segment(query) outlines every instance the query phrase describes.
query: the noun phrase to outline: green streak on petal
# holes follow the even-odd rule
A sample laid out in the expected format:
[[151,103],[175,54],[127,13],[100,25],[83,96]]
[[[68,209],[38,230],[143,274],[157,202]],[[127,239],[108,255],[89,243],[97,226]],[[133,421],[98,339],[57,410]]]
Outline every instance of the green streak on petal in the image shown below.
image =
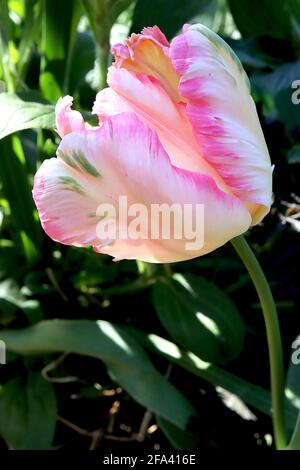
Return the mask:
[[101,176],[101,175],[97,169],[89,162],[85,156],[81,151],[77,150],[78,151],[73,151],[72,156],[73,160],[81,167],[81,169],[92,176],[97,177]]
[[95,166],[90,163],[85,156],[80,150],[75,150],[69,153],[61,152],[60,155],[67,165],[76,170],[82,172],[82,171],[94,177],[100,177],[101,173],[95,168]]
[[59,178],[59,182],[63,187],[63,189],[76,192],[82,195],[86,194],[85,193],[84,189],[82,187],[74,178],[67,176],[60,176]]

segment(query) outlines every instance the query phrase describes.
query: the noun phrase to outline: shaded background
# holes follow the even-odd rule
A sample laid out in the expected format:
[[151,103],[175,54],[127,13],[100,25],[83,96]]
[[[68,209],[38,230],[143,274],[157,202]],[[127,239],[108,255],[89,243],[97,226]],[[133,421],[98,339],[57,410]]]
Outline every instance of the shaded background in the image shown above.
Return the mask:
[[[247,235],[267,275],[277,303],[282,331],[287,382],[287,428],[290,435],[300,404],[300,376],[296,366],[289,365],[292,343],[299,333],[300,195],[299,191],[300,149],[299,138],[300,108],[295,80],[300,80],[300,2],[296,0],[73,0],[0,0],[0,337],[7,345],[6,365],[0,365],[0,449],[27,449],[148,449],[196,448],[200,449],[269,448],[273,446],[270,406],[268,355],[263,320],[257,297],[249,277],[229,244],[202,258],[169,266],[153,265],[131,261],[113,263],[110,257],[97,255],[90,249],[71,248],[54,243],[42,232],[31,196],[33,175],[42,160],[55,154],[59,139],[54,132],[54,104],[62,94],[74,95],[76,106],[92,124],[90,110],[97,91],[106,85],[106,70],[111,61],[110,45],[123,40],[130,32],[139,32],[145,26],[158,25],[170,40],[186,22],[201,22],[222,36],[239,56],[250,78],[253,95],[274,166],[274,202],[270,215]],[[211,322],[200,322],[199,312]]]

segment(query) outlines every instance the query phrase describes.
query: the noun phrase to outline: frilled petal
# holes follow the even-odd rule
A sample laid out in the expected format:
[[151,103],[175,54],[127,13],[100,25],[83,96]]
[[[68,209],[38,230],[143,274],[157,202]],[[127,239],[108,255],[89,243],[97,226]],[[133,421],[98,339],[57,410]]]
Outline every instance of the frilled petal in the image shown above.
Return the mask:
[[82,115],[77,111],[72,110],[71,108],[73,104],[73,98],[68,95],[63,97],[59,98],[55,108],[56,120],[56,129],[61,138],[68,134],[72,132],[80,131],[85,129],[85,124]]
[[[111,255],[119,259],[139,259],[152,262],[170,262],[193,258],[212,250],[245,231],[251,223],[251,217],[244,205],[235,197],[221,191],[210,176],[198,174],[176,168],[171,163],[156,134],[131,113],[124,113],[106,120],[100,128],[68,135],[62,141],[58,150],[58,158],[45,161],[36,174],[33,194],[44,229],[52,238],[63,243],[80,246],[85,245],[93,245],[97,251]],[[204,245],[196,250],[186,249],[187,238],[176,239],[171,229],[170,239],[165,239],[161,236],[157,239],[150,238],[152,204],[164,204],[168,206],[190,204],[193,209],[189,216],[193,219],[198,204],[204,204]],[[122,239],[128,228],[128,219],[126,223],[120,211],[120,196],[125,197],[129,208],[134,204],[143,204],[149,216],[148,227],[142,224],[143,239]],[[109,225],[117,227],[117,239],[108,239],[99,228],[99,224],[105,223],[106,218]],[[115,217],[107,208],[107,204],[115,206]]]
[[269,155],[258,118],[255,106],[250,94],[249,81],[238,59],[226,43],[217,35],[202,25],[186,25],[183,33],[173,40],[170,47],[170,57],[176,71],[180,76],[180,93],[187,101],[186,113],[191,123],[198,142],[201,154],[216,170],[233,193],[247,205],[253,217],[253,223],[259,222],[269,210],[271,199],[271,168]]
[[152,129],[156,131],[160,141],[170,158],[173,165],[192,171],[205,173],[212,176],[220,188],[225,188],[223,181],[214,169],[199,153],[199,147],[193,132],[192,127],[185,113],[185,104],[173,101],[159,81],[144,74],[135,74],[125,69],[110,67],[107,80],[111,88],[101,90],[97,95],[93,109],[93,113],[98,115],[101,123],[106,117],[129,111],[133,112]]
[[118,44],[113,46],[112,51],[115,58],[114,67],[127,69],[133,72],[146,74],[147,76],[156,78],[175,101],[180,101],[181,98],[178,92],[178,88],[179,78],[172,65],[169,55],[169,43],[164,35],[156,25],[152,27],[144,28],[141,34],[132,34],[125,42],[125,44]]

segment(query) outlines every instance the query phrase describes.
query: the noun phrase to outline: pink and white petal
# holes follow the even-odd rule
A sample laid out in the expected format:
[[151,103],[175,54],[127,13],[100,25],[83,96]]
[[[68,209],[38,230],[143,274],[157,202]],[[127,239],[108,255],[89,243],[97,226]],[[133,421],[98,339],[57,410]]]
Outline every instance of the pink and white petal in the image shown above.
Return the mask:
[[[63,139],[58,150],[58,158],[44,162],[36,175],[34,191],[34,197],[45,230],[53,238],[64,243],[76,245],[93,245],[97,251],[111,255],[118,259],[139,259],[151,262],[172,262],[193,258],[211,251],[247,230],[251,222],[250,214],[242,203],[235,197],[221,191],[210,176],[198,174],[176,168],[171,163],[156,134],[144,124],[132,113],[123,113],[106,120],[99,129],[70,134]],[[175,203],[180,205],[191,204],[193,217],[195,216],[196,204],[204,204],[204,245],[196,250],[186,249],[187,238],[176,239],[172,231],[169,239],[151,239],[151,215],[152,204],[164,204],[171,205]],[[129,224],[119,210],[120,196],[125,196],[128,207],[135,203],[142,204],[147,210],[148,226],[144,227],[143,235],[145,239],[123,239]],[[116,229],[117,238],[102,237],[99,233],[99,222],[103,222],[106,212],[102,214],[102,204],[111,204],[115,209],[115,221],[110,214],[110,222]],[[81,168],[75,166],[76,155],[81,155]],[[94,172],[91,168],[97,169],[98,175]]]
[[178,92],[178,88],[179,78],[172,65],[169,55],[169,43],[164,35],[157,26],[144,28],[141,34],[133,34],[126,40],[124,44],[118,44],[112,47],[112,51],[115,57],[115,61],[112,67],[119,68],[123,68],[131,71],[135,73],[143,73],[150,77],[156,78],[175,101],[180,101],[181,98]]
[[176,37],[172,42],[170,48],[170,55],[174,68],[180,76],[180,93],[187,101],[186,113],[193,127],[200,149],[201,155],[215,168],[232,192],[247,204],[253,216],[253,223],[257,223],[269,211],[272,191],[272,173],[269,154],[261,128],[254,103],[250,94],[249,82],[240,62],[228,45],[217,35],[202,25],[187,25],[184,29],[184,33]]
[[85,129],[85,124],[82,115],[77,111],[72,110],[71,108],[73,104],[73,98],[68,95],[63,97],[59,98],[55,108],[56,120],[56,129],[61,138],[68,134],[72,132],[80,131]]
[[95,231],[95,220],[93,216],[95,212],[96,203],[89,193],[87,180],[83,181],[77,174],[62,161],[57,158],[52,158],[44,161],[35,176],[34,182],[33,197],[38,210],[41,223],[43,228],[48,235],[54,240],[64,244],[78,246],[90,245],[97,242]]
[[92,110],[92,114],[97,115],[101,124],[107,117],[113,116],[119,114],[123,112],[131,112],[132,108],[130,104],[113,90],[112,88],[104,88],[97,93],[95,101]]
[[159,139],[170,158],[173,165],[186,169],[211,175],[215,180],[220,188],[226,190],[224,183],[213,167],[199,154],[199,148],[190,123],[186,115],[184,104],[173,101],[160,83],[155,79],[142,74],[135,74],[125,69],[118,69],[111,67],[108,73],[108,83],[111,88],[100,91],[97,95],[93,109],[93,113],[97,114],[101,123],[106,117],[124,112],[132,111],[152,129],[157,132]]
[[163,48],[169,48],[170,44],[166,37],[162,32],[158,26],[155,25],[151,27],[144,27],[141,33],[142,36],[146,38],[151,39],[154,41]]

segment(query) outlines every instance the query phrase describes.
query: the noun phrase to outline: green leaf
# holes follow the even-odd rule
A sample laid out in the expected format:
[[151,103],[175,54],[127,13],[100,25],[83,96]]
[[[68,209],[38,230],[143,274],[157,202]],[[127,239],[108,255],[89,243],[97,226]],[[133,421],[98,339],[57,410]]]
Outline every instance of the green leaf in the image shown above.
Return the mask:
[[172,281],[161,279],[154,285],[153,300],[156,311],[163,325],[173,339],[186,349],[191,351],[203,359],[212,362],[219,362],[223,363],[235,357],[242,349],[245,331],[244,323],[231,299],[222,291],[218,287],[202,278],[190,276],[175,275]]
[[95,93],[89,86],[87,82],[86,77],[89,71],[93,70],[95,61],[95,42],[90,32],[82,32],[77,35],[74,46],[71,59],[70,74],[69,86],[71,96],[79,91],[81,104],[87,108],[89,103],[89,99],[92,101],[94,97]]
[[[0,141],[0,152],[1,158],[0,163],[3,192],[10,205],[12,219],[15,230],[14,235],[23,247],[26,258],[30,263],[36,261],[39,255],[38,249],[40,245],[40,230],[39,225],[34,216],[35,209],[27,177],[25,161],[22,147],[17,136],[8,136]],[[0,104],[1,102],[1,94],[0,96]]]
[[12,279],[6,279],[0,283],[0,324],[5,325],[9,324],[15,317],[16,312],[18,307],[15,302],[15,296],[19,294],[19,290],[14,280]]
[[[235,375],[219,367],[204,361],[189,351],[183,351],[179,349],[177,345],[157,335],[145,333],[131,327],[125,327],[144,347],[170,360],[170,362],[185,369],[215,386],[219,386],[228,391],[236,395],[247,404],[267,415],[271,416],[271,393],[260,386],[250,383],[246,380]],[[286,418],[287,428],[291,431],[297,415],[296,408],[287,402],[286,405]]]
[[16,274],[16,270],[20,267],[20,264],[22,260],[22,254],[21,257],[16,248],[15,244],[11,240],[7,240],[2,238],[0,241],[0,279],[3,280],[11,277]]
[[0,331],[0,337],[6,344],[7,350],[18,352],[22,354],[41,354],[47,352],[65,351],[99,358],[105,363],[112,378],[116,381],[139,403],[181,429],[186,429],[195,411],[187,399],[155,369],[144,350],[128,332],[120,326],[104,321],[95,322],[82,320],[78,321],[52,320],[50,321],[43,321],[29,328],[21,330],[4,330]]
[[197,445],[197,440],[194,434],[190,433],[191,432],[184,431],[173,425],[173,424],[158,416],[157,415],[156,420],[157,424],[166,436],[171,443],[174,448],[180,450],[188,450],[195,449]]
[[39,301],[35,299],[29,300],[24,297],[21,292],[20,287],[14,279],[7,278],[0,283],[0,324],[6,325],[12,321],[16,317],[16,313],[18,309],[22,310],[31,324],[35,323],[43,318],[43,314],[40,305]]
[[81,3],[77,0],[43,0],[43,23],[41,51],[43,55],[42,68],[42,72],[40,76],[40,87],[44,95],[47,99],[55,101],[63,94],[67,94],[69,89],[70,62],[72,50],[76,36],[78,23],[81,15]]
[[291,31],[290,24],[290,16],[286,7],[290,0],[285,1],[279,0],[227,0],[236,25],[243,37],[268,36],[278,38],[284,38],[288,37]]
[[299,80],[300,74],[300,61],[287,63],[280,66],[270,73],[256,73],[251,76],[251,83],[254,90],[264,104],[264,110],[265,114],[273,118],[275,118],[285,123],[287,127],[291,129],[295,127],[299,124],[300,120],[299,87],[294,88],[293,83]]
[[210,0],[186,0],[183,8],[182,0],[156,0],[154,7],[153,0],[137,0],[134,11],[131,29],[131,32],[139,33],[145,26],[149,26],[156,25],[160,27],[163,32],[168,38],[172,38],[180,29],[184,23],[189,21],[201,14],[204,14],[206,10],[210,7],[213,2]]
[[8,4],[7,0],[0,0],[0,8],[1,12],[0,19],[0,34],[4,36],[5,40],[7,41],[11,39],[13,35],[13,23],[10,17],[9,16],[9,11]]
[[28,67],[30,63],[34,50],[34,44],[36,40],[39,40],[40,33],[42,24],[41,19],[41,2],[37,0],[32,0],[25,3],[24,7],[25,7],[24,23],[22,28],[21,37],[20,43],[18,47],[19,55],[18,61],[16,65],[17,71],[17,77],[20,83],[25,79]]
[[254,38],[240,39],[236,39],[226,38],[226,41],[235,52],[242,63],[244,67],[259,69],[273,68],[277,65],[282,63],[280,59],[277,59],[272,57],[262,50],[261,46],[258,39]]
[[39,450],[48,449],[51,445],[54,434],[57,415],[57,410],[56,397],[52,385],[43,379],[40,374],[31,372],[25,380],[19,378],[15,378],[0,386],[0,413],[1,417],[0,426],[0,433],[10,449],[19,450]]
[[0,107],[1,111],[0,118],[0,139],[1,139],[15,132],[26,129],[33,128],[46,128],[53,129],[55,126],[54,106],[34,101],[37,95],[30,93],[22,93],[18,94],[10,93],[0,93]]
[[[297,414],[300,413],[300,336],[298,336],[292,344],[293,353],[292,352],[288,369],[285,391],[286,400],[288,404],[293,408],[295,412],[293,418],[289,423],[290,424],[289,429],[293,429],[296,423]],[[300,449],[300,441],[297,444],[299,451]],[[296,445],[295,441],[293,445]]]
[[298,144],[296,144],[290,149],[287,156],[288,162],[290,164],[299,164],[300,162],[300,145]]

